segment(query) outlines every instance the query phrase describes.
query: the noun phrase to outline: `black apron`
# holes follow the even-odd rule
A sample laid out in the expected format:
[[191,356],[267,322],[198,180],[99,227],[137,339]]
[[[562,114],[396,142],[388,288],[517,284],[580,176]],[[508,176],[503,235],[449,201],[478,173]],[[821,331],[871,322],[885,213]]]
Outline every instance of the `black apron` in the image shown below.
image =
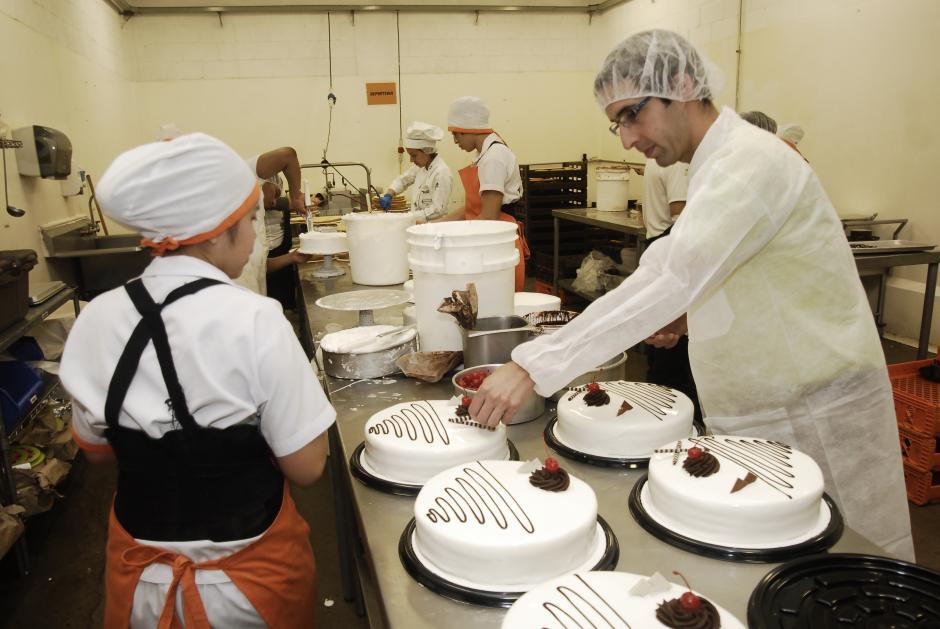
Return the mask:
[[[175,368],[161,311],[179,299],[221,282],[205,278],[188,283],[172,291],[161,305],[155,303],[138,278],[124,286],[142,318],[131,335],[118,362],[110,384],[105,405],[106,435],[116,454],[119,473],[113,512],[121,524],[134,538],[158,541],[233,541],[261,535],[270,525],[279,511],[283,492],[283,477],[257,425],[241,424],[222,429],[205,428],[198,425],[190,412]],[[155,440],[142,431],[119,426],[118,418],[144,349],[152,340],[169,396],[166,402],[177,427]]]

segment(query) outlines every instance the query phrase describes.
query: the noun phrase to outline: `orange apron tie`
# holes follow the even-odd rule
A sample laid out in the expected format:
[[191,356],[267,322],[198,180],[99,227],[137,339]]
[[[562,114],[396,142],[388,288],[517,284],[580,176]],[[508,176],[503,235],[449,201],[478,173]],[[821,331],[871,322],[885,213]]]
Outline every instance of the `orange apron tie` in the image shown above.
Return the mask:
[[[465,209],[464,220],[478,220],[482,211],[478,166],[474,164],[458,170],[465,192]],[[530,254],[521,223],[517,222],[513,217],[500,211],[498,220],[510,222],[517,226],[517,234],[516,247],[519,253],[519,260],[515,269],[515,292],[524,291],[525,279],[525,260]]]
[[285,483],[281,508],[270,528],[256,541],[242,550],[217,560],[197,563],[182,555],[159,548],[138,543],[119,523],[112,508],[109,520],[109,535],[107,553],[105,627],[109,629],[125,629],[129,626],[133,608],[134,593],[143,570],[154,562],[172,566],[173,575],[158,625],[158,629],[180,629],[181,625],[175,614],[176,593],[182,591],[184,618],[186,629],[211,629],[204,605],[195,580],[197,569],[223,570],[245,596],[268,626],[274,629],[306,629],[313,627],[316,596],[316,574],[313,554],[309,542],[309,527],[297,511]]

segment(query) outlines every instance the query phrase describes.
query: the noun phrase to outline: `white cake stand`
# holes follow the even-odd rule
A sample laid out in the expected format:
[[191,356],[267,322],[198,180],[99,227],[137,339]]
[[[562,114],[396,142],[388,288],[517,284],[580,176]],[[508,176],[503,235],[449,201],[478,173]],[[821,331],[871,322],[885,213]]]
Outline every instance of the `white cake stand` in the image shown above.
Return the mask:
[[333,265],[333,254],[323,254],[323,262],[313,271],[312,276],[318,278],[327,278],[341,276],[347,272],[343,269]]
[[359,325],[364,326],[374,325],[373,310],[405,304],[411,297],[406,291],[387,289],[369,289],[365,290],[351,291],[324,296],[316,301],[316,305],[324,309],[342,311],[358,311]]

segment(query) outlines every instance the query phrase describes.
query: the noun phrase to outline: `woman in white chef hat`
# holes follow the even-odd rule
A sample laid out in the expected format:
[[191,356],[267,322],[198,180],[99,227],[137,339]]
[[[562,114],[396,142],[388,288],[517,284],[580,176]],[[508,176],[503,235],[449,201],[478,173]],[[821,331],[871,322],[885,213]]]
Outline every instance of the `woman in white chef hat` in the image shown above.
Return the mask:
[[392,182],[379,200],[381,207],[386,210],[390,208],[393,197],[414,186],[411,207],[411,211],[417,215],[419,222],[428,221],[443,217],[446,213],[453,182],[451,170],[437,152],[437,144],[444,136],[443,129],[423,122],[415,121],[407,128],[404,144],[412,165],[407,171]]
[[105,627],[180,626],[180,619],[188,629],[215,627],[312,627],[315,602],[316,576],[308,526],[295,509],[284,478],[307,485],[321,476],[326,456],[326,431],[336,417],[278,303],[233,284],[252,251],[258,191],[255,175],[231,148],[207,135],[196,133],[137,147],[118,156],[98,183],[97,197],[106,215],[141,232],[155,257],[142,276],[93,300],[78,317],[66,344],[61,364],[61,380],[73,398],[73,436],[92,462],[118,462],[118,484],[110,517],[107,550]]
[[516,243],[519,259],[515,271],[515,291],[524,291],[525,273],[525,259],[529,254],[522,227],[513,216],[516,204],[523,198],[523,188],[517,158],[489,124],[490,110],[482,100],[476,97],[467,96],[458,98],[451,103],[448,113],[448,130],[452,132],[455,143],[466,152],[477,151],[477,156],[470,165],[458,171],[465,191],[465,204],[450,213],[442,220],[503,220],[517,225],[518,235]]

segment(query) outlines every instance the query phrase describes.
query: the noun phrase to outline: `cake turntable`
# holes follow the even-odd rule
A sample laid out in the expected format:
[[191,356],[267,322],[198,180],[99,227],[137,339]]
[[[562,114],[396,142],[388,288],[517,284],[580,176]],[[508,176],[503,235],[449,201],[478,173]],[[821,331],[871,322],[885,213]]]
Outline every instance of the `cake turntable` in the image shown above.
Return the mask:
[[[475,605],[507,608],[529,590],[541,584],[537,583],[507,586],[496,584],[487,584],[470,582],[455,575],[445,573],[430,564],[423,556],[420,549],[414,542],[416,522],[413,517],[406,526],[399,541],[399,556],[406,571],[420,584],[434,593],[450,599]],[[590,555],[577,572],[615,570],[619,558],[619,544],[611,526],[598,514],[595,544]]]
[[824,552],[839,540],[844,528],[842,516],[836,504],[828,494],[823,494],[818,521],[810,531],[797,537],[770,545],[741,545],[733,547],[700,538],[694,532],[685,530],[673,523],[666,524],[667,519],[653,506],[649,499],[648,474],[644,474],[635,484],[628,501],[630,513],[638,524],[655,537],[673,546],[694,554],[721,560],[748,563],[770,563],[786,561],[801,556]]
[[358,312],[359,326],[373,325],[374,321],[373,310],[397,306],[408,302],[411,297],[406,291],[390,289],[365,289],[332,294],[322,297],[315,302],[317,306],[330,310]]

